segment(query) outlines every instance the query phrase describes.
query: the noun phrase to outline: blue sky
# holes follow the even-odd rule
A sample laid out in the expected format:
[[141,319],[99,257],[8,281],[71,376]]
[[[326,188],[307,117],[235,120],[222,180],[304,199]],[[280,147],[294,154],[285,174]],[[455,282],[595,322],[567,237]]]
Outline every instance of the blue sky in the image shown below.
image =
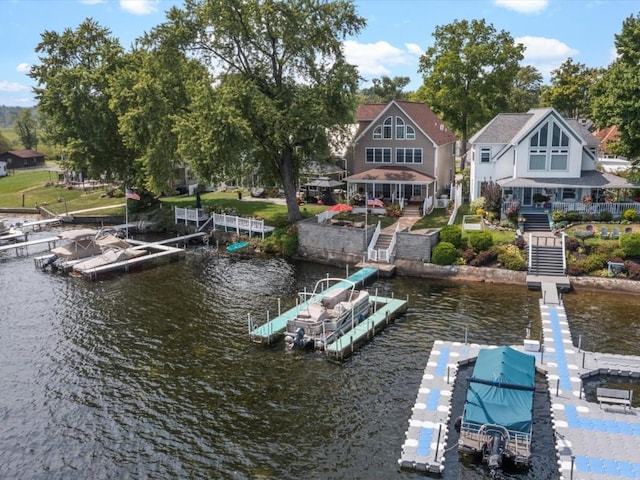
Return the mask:
[[[605,67],[615,58],[614,35],[620,33],[623,20],[640,12],[638,0],[361,0],[355,2],[359,14],[367,19],[367,26],[355,37],[345,41],[345,52],[350,62],[358,65],[361,76],[368,80],[384,75],[410,77],[409,90],[420,87],[422,77],[417,73],[419,56],[433,43],[432,34],[436,26],[463,19],[484,19],[498,30],[507,30],[515,40],[526,45],[524,64],[536,66],[548,83],[550,73],[569,57],[590,67]],[[75,29],[85,18],[91,17],[117,37],[126,49],[132,41],[164,20],[166,11],[173,5],[183,5],[182,0],[0,0],[3,39],[0,43],[0,105],[15,106],[31,106],[35,104],[31,89],[35,83],[26,75],[30,65],[38,62],[35,48],[45,30],[61,32],[67,28]]]

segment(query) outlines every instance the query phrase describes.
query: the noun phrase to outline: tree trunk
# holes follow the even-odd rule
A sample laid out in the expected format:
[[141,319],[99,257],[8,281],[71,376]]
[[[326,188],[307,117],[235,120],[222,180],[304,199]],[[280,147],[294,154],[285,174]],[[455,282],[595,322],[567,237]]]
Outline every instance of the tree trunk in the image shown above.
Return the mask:
[[282,182],[282,186],[284,191],[288,215],[288,220],[293,223],[302,219],[302,216],[297,201],[296,187],[293,172],[293,157],[291,149],[289,147],[285,147],[282,153],[280,161],[280,177]]

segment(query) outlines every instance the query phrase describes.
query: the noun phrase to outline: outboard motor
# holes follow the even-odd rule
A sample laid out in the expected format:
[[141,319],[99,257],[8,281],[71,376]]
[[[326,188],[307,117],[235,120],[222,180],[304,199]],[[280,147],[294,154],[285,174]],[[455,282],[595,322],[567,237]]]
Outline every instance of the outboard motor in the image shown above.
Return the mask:
[[504,440],[502,435],[498,434],[493,434],[488,444],[489,455],[488,460],[488,466],[492,472],[497,469],[501,468],[504,446]]
[[305,332],[303,328],[302,327],[298,327],[295,332],[295,336],[292,343],[292,348],[294,349],[299,348],[303,348],[305,345],[304,338]]

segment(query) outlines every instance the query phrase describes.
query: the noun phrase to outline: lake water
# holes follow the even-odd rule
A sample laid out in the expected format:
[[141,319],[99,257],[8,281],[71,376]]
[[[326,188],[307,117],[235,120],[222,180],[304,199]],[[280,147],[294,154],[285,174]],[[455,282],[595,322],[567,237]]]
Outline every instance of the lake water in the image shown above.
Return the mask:
[[[263,258],[241,259],[219,257],[201,252],[164,266],[95,282],[35,270],[33,257],[0,257],[0,478],[15,479],[160,479],[179,478],[202,479],[422,479],[422,474],[398,471],[397,465],[416,394],[434,339],[463,341],[466,328],[470,343],[520,344],[530,321],[534,338],[540,337],[538,294],[520,285],[461,284],[411,278],[380,279],[368,288],[384,296],[409,297],[409,311],[343,363],[330,362],[320,354],[286,352],[282,344],[265,348],[249,342],[247,314],[259,319],[276,315],[278,298],[284,309],[294,304],[296,292],[328,274],[341,277],[345,271],[321,265]],[[584,349],[640,354],[637,313],[640,301],[636,296],[605,294],[565,295],[565,303],[575,339],[581,334]],[[553,443],[544,410],[535,413],[540,434],[532,472],[519,478],[557,478]],[[458,462],[455,452],[449,453],[444,479],[489,478],[483,468]],[[538,395],[544,401],[544,384]]]

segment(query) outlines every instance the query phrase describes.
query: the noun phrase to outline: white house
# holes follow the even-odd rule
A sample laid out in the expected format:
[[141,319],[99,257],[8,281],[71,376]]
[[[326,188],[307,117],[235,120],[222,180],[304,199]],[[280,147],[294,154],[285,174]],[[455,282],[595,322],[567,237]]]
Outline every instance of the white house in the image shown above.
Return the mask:
[[[483,194],[483,186],[490,182],[495,182],[501,187],[504,204],[517,200],[521,207],[535,207],[534,195],[538,194],[548,198],[546,202],[554,209],[582,211],[585,203],[589,204],[593,213],[600,212],[595,206],[599,203],[611,203],[610,199],[605,198],[609,189],[639,188],[621,177],[596,171],[599,140],[577,120],[562,118],[554,108],[536,108],[524,113],[500,114],[495,117],[469,140],[471,160],[470,185],[470,199],[474,200]],[[614,214],[620,214],[611,206],[604,208]]]

